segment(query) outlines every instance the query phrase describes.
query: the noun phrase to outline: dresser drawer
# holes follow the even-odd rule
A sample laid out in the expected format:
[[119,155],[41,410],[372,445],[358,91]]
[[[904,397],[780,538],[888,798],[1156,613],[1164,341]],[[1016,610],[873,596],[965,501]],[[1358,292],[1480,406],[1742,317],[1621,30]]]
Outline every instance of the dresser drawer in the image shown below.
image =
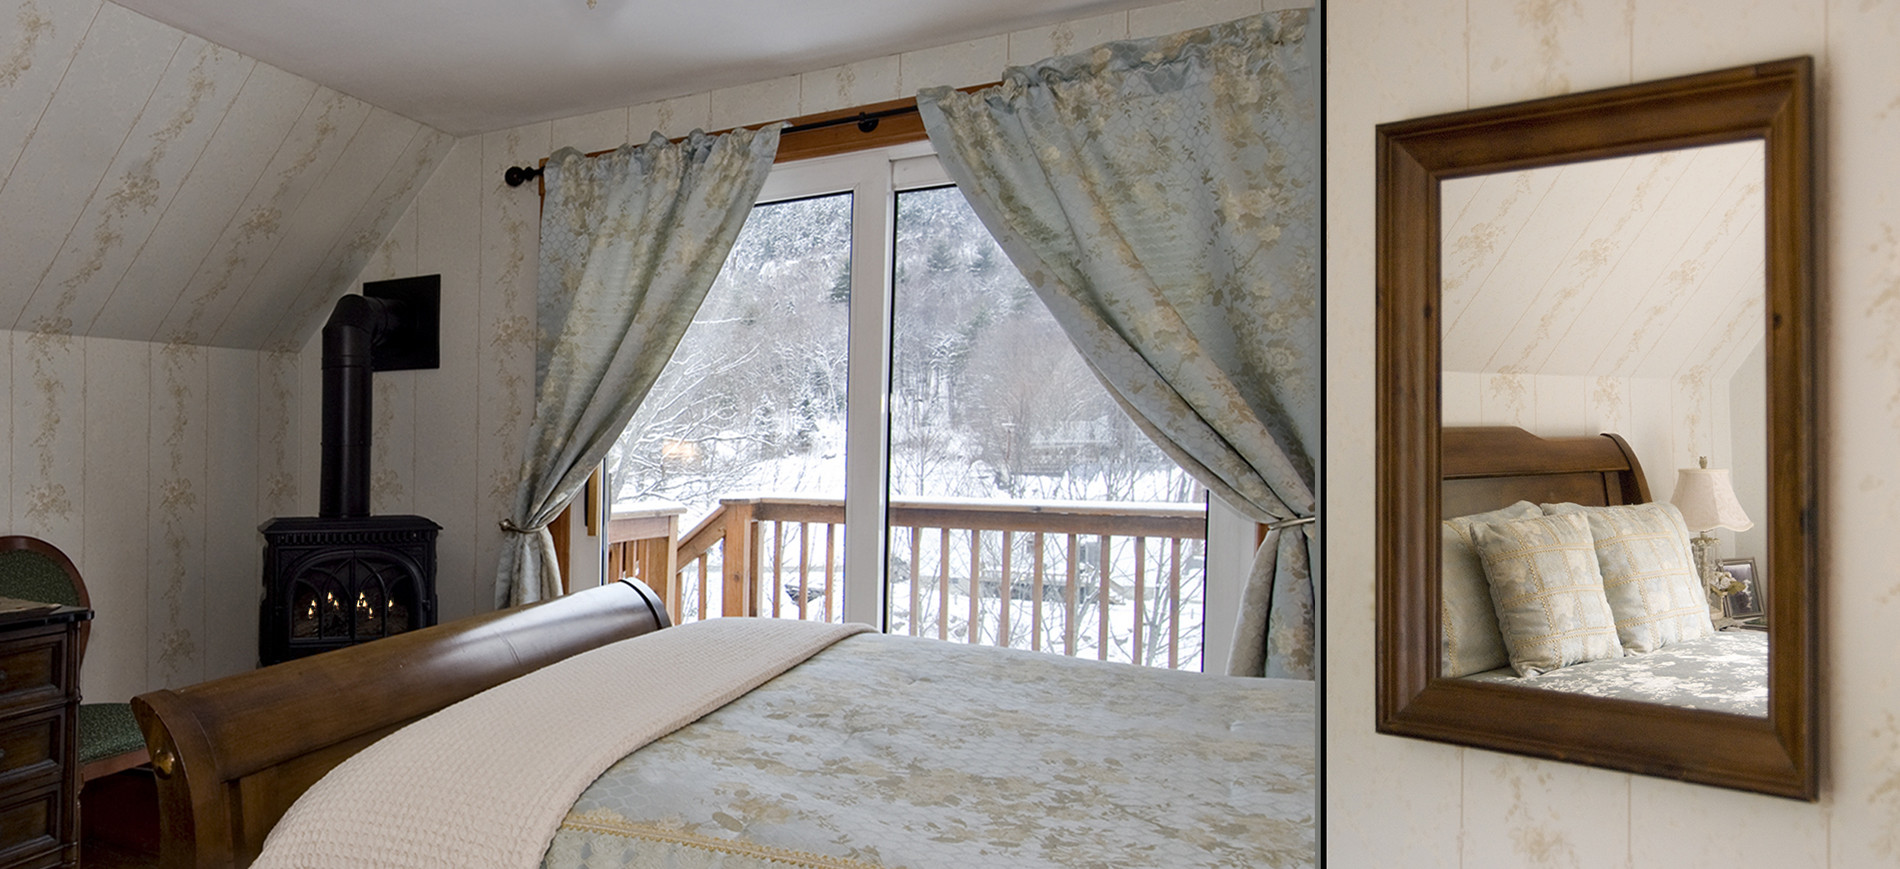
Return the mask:
[[10,863],[38,852],[56,852],[60,841],[61,822],[60,791],[56,785],[38,791],[23,799],[10,800],[0,805],[0,862]]
[[0,711],[63,697],[64,692],[64,667],[66,662],[65,635],[58,633],[0,643]]
[[[66,715],[63,708],[54,712],[23,719],[0,720],[0,789],[13,785],[16,781],[56,771],[64,755],[62,738],[66,732]],[[0,798],[4,798],[4,790],[0,790]]]

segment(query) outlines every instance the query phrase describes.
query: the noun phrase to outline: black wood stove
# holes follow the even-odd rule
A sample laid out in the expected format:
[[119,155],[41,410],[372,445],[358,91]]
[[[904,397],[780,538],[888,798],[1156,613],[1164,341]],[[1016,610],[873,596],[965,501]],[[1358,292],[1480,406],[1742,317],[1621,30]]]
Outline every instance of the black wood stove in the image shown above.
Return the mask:
[[364,295],[347,295],[339,301],[323,331],[323,405],[322,472],[318,517],[275,518],[260,528],[266,539],[259,632],[259,661],[268,665],[436,624],[436,523],[415,515],[370,516],[370,478],[372,377],[373,371],[438,367],[439,276],[364,284]]
[[436,523],[418,516],[378,516],[353,518],[277,518],[261,528],[267,540],[265,560],[267,583],[260,633],[260,661],[266,665],[436,624],[435,557]]

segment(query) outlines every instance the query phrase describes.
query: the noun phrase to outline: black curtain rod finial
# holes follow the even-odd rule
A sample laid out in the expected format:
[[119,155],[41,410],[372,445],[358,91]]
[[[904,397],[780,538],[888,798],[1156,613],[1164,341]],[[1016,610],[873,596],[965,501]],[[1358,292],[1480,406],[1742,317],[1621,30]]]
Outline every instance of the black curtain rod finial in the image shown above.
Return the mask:
[[541,177],[545,171],[541,168],[535,167],[509,167],[505,172],[504,177],[505,183],[510,187],[518,187],[530,180]]

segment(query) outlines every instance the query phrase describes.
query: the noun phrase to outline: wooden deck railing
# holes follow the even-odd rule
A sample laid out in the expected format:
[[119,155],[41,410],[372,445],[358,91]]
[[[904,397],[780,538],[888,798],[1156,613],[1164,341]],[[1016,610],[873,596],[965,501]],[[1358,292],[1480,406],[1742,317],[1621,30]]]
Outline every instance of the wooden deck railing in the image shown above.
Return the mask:
[[658,590],[669,586],[677,570],[675,559],[680,520],[686,507],[669,502],[657,502],[637,509],[617,511],[609,517],[607,532],[607,576],[615,578],[636,578]]
[[[889,631],[899,633],[1173,667],[1199,668],[1205,513],[1199,505],[1023,502],[893,499],[889,509],[888,583]],[[776,498],[728,499],[671,547],[664,546],[657,523],[621,525],[622,513],[609,526],[609,546],[629,548],[609,565],[636,565],[641,578],[661,593],[680,622],[727,615],[765,615],[836,621],[842,605],[844,509],[841,501]],[[655,550],[671,548],[673,567],[666,573]]]

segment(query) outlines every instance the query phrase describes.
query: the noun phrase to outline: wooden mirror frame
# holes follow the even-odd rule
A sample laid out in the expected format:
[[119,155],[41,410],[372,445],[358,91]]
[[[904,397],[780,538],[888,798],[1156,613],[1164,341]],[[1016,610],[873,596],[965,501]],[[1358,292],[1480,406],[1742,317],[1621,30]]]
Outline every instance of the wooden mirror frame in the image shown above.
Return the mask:
[[[1815,528],[1814,267],[1812,181],[1812,60],[1805,57],[1684,77],[1380,125],[1377,129],[1377,433],[1377,731],[1807,800],[1818,799],[1818,618]],[[1765,142],[1768,531],[1769,705],[1763,718],[1440,677],[1440,182],[1446,179],[1745,140]]]

